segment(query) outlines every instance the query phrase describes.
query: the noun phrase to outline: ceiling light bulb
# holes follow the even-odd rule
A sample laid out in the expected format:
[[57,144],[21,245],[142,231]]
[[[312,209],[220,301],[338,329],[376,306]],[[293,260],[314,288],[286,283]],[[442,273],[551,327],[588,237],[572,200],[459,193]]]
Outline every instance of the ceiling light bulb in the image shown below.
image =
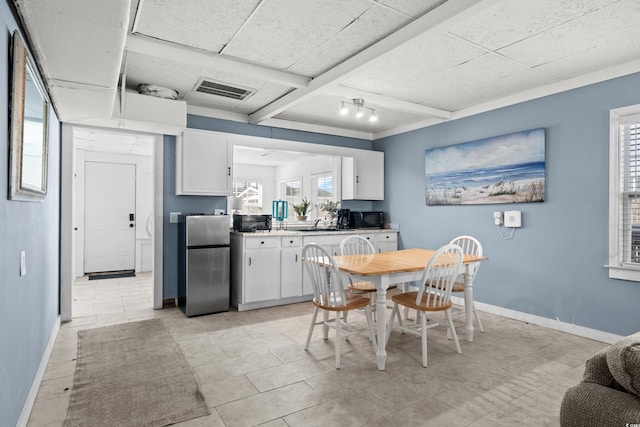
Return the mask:
[[375,111],[376,110],[372,110],[369,119],[370,122],[376,122],[378,121],[378,117]]
[[348,108],[342,100],[341,105],[340,114],[343,115],[344,115],[348,114],[349,110]]
[[358,118],[358,119],[363,117],[364,113],[360,108],[358,105],[357,110],[355,117]]

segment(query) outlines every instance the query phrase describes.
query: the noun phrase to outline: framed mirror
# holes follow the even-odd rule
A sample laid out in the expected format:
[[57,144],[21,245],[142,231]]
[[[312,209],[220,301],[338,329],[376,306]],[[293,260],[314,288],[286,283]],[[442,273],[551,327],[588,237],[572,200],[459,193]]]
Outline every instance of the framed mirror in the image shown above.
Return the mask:
[[46,197],[47,187],[48,123],[48,99],[37,75],[36,68],[32,63],[19,33],[15,31],[13,35],[11,54],[12,70],[11,74],[10,125],[10,162],[9,195],[10,200],[39,201]]

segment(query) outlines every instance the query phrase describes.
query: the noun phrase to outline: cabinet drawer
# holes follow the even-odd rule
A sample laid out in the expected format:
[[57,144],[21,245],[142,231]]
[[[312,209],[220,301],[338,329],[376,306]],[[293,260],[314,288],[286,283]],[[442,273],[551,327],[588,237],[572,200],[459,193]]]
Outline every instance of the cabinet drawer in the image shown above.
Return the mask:
[[376,242],[380,243],[383,242],[397,242],[397,233],[393,232],[394,233],[379,233],[376,237]]
[[361,233],[359,235],[367,240],[372,244],[374,244],[376,240],[376,234],[374,233]]
[[246,238],[246,242],[245,245],[246,249],[267,248],[280,248],[280,238],[274,237],[252,237],[250,238]]
[[288,237],[282,237],[282,242],[281,244],[282,248],[285,248],[300,247],[302,242],[302,238],[298,236],[292,236]]

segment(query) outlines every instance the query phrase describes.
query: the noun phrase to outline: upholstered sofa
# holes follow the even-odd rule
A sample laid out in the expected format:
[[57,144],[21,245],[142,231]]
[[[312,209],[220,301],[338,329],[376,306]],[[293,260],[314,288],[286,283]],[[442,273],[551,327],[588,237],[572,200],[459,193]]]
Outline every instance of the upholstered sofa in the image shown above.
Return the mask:
[[560,415],[560,423],[561,427],[616,426],[626,427],[633,426],[640,426],[640,332],[621,340],[602,350],[587,360],[582,382],[566,390],[561,406]]

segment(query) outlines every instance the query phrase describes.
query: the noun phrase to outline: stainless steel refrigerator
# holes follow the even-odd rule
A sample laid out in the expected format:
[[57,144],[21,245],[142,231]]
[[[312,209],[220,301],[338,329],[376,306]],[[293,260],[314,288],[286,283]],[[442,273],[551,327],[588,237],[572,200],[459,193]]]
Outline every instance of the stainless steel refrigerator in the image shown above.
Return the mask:
[[193,316],[220,312],[229,310],[230,292],[230,218],[226,215],[194,215],[182,215],[179,225],[178,304],[186,316]]

